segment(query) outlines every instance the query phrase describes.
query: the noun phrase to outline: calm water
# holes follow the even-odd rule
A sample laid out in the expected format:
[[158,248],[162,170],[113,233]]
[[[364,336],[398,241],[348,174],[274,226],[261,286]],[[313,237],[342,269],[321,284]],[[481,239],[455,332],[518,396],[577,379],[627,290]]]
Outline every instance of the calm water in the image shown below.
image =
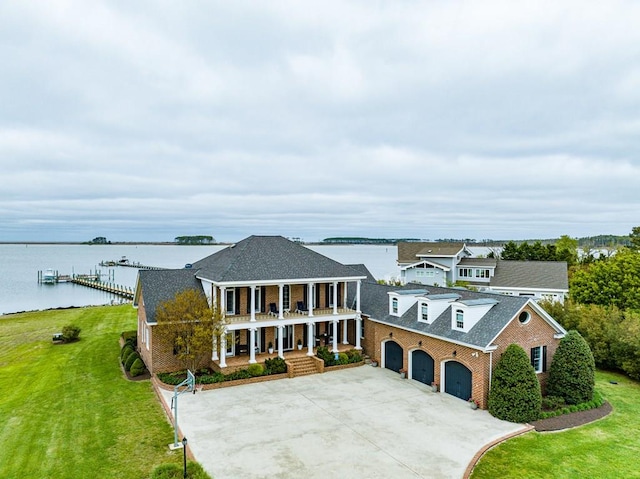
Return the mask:
[[[180,268],[218,251],[225,246],[130,245],[0,245],[0,315],[15,312],[79,306],[107,304],[121,300],[110,294],[70,283],[47,285],[37,284],[38,272],[51,268],[62,274],[89,274],[99,270],[103,275],[103,280],[134,288],[138,269],[125,267],[102,267],[98,264],[104,260],[118,260],[124,255],[131,261],[148,265],[172,268]],[[345,264],[365,264],[377,279],[387,279],[400,275],[396,263],[397,250],[395,246],[361,245],[322,245],[309,248]]]

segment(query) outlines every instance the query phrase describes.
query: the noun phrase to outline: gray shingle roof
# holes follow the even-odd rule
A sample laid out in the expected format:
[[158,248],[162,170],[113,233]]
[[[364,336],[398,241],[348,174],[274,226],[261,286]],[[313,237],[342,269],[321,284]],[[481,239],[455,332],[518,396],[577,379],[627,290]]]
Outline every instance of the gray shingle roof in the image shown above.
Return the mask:
[[567,262],[539,261],[518,261],[505,260],[498,261],[494,276],[490,282],[490,286],[495,287],[503,287],[526,288],[568,290]]
[[138,274],[139,287],[141,287],[147,319],[148,323],[155,323],[155,313],[162,302],[172,300],[176,294],[188,289],[194,289],[204,293],[202,289],[200,281],[196,279],[194,271],[189,269],[181,269],[177,270],[140,270]]
[[[389,314],[388,293],[402,289],[398,287],[368,283],[363,283],[361,289],[361,309],[363,313],[372,319],[387,324],[415,331],[444,339],[458,342],[481,348],[489,347],[492,341],[497,335],[521,310],[529,299],[522,297],[501,295],[490,293],[483,293],[467,290],[428,286],[428,297],[432,296],[436,297],[444,295],[456,295],[467,304],[495,304],[474,326],[468,333],[451,329],[451,305],[430,324],[417,321],[417,302],[401,317],[394,316]],[[415,289],[415,285],[408,285],[403,289]]]
[[376,279],[364,264],[350,264],[349,267],[352,268],[357,276],[362,276],[366,277],[365,281],[376,282]]
[[231,282],[254,281],[288,280],[292,279],[309,280],[317,278],[366,278],[352,267],[344,265],[310,249],[279,236],[251,236],[233,245],[194,263],[192,268],[198,271],[198,276],[219,283]]
[[463,249],[465,243],[425,242],[398,242],[397,246],[398,250],[398,263],[403,264],[410,264],[420,261],[418,255],[435,257],[442,256],[453,256]]
[[473,267],[477,266],[477,267],[481,266],[490,267],[495,267],[498,261],[494,258],[472,258],[466,257],[459,260],[458,266],[462,267],[466,266]]

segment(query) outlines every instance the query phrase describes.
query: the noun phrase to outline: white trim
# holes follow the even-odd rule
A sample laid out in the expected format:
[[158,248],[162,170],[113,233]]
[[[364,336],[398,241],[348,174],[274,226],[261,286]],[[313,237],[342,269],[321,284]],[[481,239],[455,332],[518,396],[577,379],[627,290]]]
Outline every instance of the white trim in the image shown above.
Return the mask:
[[440,269],[446,272],[452,271],[450,270],[452,269],[448,267],[438,263],[433,262],[426,260],[422,260],[415,263],[410,264],[399,268],[406,271],[406,270],[411,269],[421,264],[428,264],[434,267],[435,268]]
[[324,283],[336,281],[339,282],[355,282],[359,280],[366,280],[366,276],[342,277],[314,278],[279,279],[277,280],[262,280],[240,281],[226,281],[220,282],[212,280],[196,275],[196,278],[202,281],[206,281],[219,287],[223,286],[228,287],[236,286],[236,287],[256,285],[257,286],[271,286],[283,284],[307,284],[312,282],[315,283]]
[[355,312],[351,314],[344,314],[335,316],[331,315],[315,316],[305,316],[293,318],[285,318],[281,320],[276,318],[268,320],[260,320],[256,322],[245,321],[241,322],[227,324],[226,327],[229,330],[241,330],[253,327],[263,328],[268,327],[277,326],[281,324],[288,325],[305,324],[311,322],[315,324],[327,321],[356,319],[356,314]]

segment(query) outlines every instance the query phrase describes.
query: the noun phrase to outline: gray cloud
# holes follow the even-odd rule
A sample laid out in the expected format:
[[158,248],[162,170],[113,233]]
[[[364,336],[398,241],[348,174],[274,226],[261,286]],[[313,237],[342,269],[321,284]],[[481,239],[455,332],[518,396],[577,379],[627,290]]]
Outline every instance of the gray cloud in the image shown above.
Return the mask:
[[113,240],[170,240],[181,234],[211,234],[221,240],[236,240],[248,234],[281,234],[313,240],[335,235],[502,238],[577,236],[606,233],[625,234],[638,223],[640,59],[639,5],[624,0],[597,4],[572,1],[523,3],[499,2],[432,2],[373,4],[369,2],[205,2],[181,5],[170,2],[6,2],[0,6],[0,165],[3,179],[0,191],[0,240],[84,240],[100,235]]

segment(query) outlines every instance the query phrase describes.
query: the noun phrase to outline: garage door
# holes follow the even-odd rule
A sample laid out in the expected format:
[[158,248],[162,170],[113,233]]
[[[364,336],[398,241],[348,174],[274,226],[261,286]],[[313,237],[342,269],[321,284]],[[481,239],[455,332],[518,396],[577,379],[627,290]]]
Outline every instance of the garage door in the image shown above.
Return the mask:
[[415,350],[412,354],[411,378],[426,384],[429,385],[434,381],[434,360],[430,355],[423,351],[419,350]]
[[400,345],[393,341],[388,341],[384,343],[385,353],[385,368],[398,372],[403,366],[403,351]]
[[461,363],[454,361],[445,362],[445,392],[467,401],[471,396],[472,376],[471,371]]

